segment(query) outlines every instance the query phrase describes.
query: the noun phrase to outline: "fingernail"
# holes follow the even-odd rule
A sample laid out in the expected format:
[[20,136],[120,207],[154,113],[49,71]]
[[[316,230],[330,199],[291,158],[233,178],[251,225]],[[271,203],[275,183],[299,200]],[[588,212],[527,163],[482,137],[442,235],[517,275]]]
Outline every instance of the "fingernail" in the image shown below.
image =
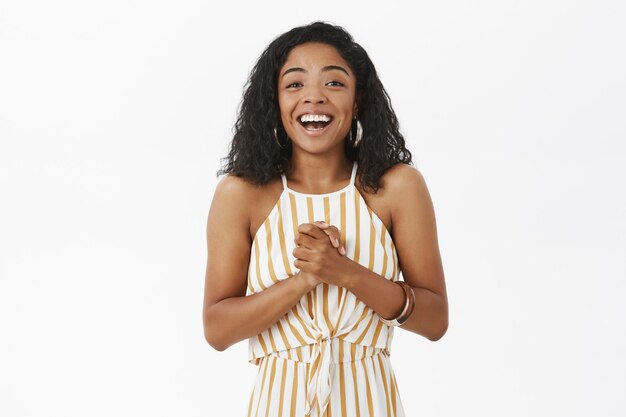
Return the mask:
[[345,255],[346,253],[345,248],[342,246],[339,250],[342,255]]
[[339,242],[337,238],[335,236],[334,241],[335,246],[339,247],[337,246],[339,246]]

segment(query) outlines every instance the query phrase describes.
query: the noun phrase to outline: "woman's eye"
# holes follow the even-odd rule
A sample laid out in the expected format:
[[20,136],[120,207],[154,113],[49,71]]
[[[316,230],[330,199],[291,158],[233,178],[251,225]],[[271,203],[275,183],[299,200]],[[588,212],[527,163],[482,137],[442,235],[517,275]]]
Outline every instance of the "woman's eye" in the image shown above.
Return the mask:
[[289,84],[285,87],[288,88],[293,88],[300,87],[303,85],[299,82],[294,82]]
[[332,82],[328,82],[327,85],[332,86],[343,86],[344,84],[342,82],[338,81],[330,81]]

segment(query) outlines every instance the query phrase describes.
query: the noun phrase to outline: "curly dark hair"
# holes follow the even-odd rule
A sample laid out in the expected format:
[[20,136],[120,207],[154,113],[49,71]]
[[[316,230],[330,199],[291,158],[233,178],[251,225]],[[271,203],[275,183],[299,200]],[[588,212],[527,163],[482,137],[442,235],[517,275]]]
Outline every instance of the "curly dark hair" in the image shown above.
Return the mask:
[[[388,95],[377,74],[374,65],[366,52],[344,28],[324,22],[315,22],[307,25],[294,28],[274,39],[259,57],[244,88],[243,98],[238,113],[238,117],[233,130],[234,134],[227,157],[223,158],[224,163],[217,175],[232,173],[258,185],[266,183],[290,169],[292,150],[291,141],[287,139],[281,120],[278,102],[278,73],[294,46],[309,42],[319,42],[335,47],[356,76],[356,99],[363,135],[359,144],[355,149],[349,140],[350,134],[344,139],[344,149],[349,160],[358,162],[358,173],[364,188],[377,192],[380,187],[380,178],[391,167],[398,163],[412,164],[412,153],[407,149]],[[279,147],[278,140],[285,145]]]

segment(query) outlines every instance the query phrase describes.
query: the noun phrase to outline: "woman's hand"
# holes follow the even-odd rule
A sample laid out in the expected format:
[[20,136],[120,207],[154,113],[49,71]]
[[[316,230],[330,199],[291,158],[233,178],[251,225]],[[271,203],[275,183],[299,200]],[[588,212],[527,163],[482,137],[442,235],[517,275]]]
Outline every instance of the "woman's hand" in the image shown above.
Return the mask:
[[[341,234],[338,228],[334,226],[330,225],[323,221],[316,221],[312,223],[320,228],[328,237],[331,244],[336,248],[337,248],[340,254],[345,255],[345,247],[340,243]],[[298,274],[306,281],[309,287],[313,288],[318,285],[322,281],[314,274],[300,270]]]
[[337,247],[339,252],[342,256],[346,254],[345,249],[342,242],[340,242],[341,234],[338,228],[332,225],[328,225],[325,221],[317,221],[312,224],[317,225],[321,229],[328,235],[331,242],[336,249]]
[[298,234],[295,240],[297,247],[293,250],[293,255],[297,258],[294,264],[303,274],[307,274],[307,279],[312,277],[317,283],[324,282],[331,284],[340,285],[341,271],[345,270],[347,258],[344,256],[346,252],[345,248],[340,240],[341,235],[339,231],[335,226],[329,225],[324,222],[316,222],[312,223],[303,223],[298,228]]

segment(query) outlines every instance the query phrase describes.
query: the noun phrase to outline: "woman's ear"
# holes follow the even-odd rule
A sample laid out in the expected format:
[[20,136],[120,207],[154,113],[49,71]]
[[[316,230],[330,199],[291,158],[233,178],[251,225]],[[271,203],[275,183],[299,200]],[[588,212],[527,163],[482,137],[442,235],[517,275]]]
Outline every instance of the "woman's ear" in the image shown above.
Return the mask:
[[353,112],[354,118],[358,117],[358,107],[356,101],[354,105]]

